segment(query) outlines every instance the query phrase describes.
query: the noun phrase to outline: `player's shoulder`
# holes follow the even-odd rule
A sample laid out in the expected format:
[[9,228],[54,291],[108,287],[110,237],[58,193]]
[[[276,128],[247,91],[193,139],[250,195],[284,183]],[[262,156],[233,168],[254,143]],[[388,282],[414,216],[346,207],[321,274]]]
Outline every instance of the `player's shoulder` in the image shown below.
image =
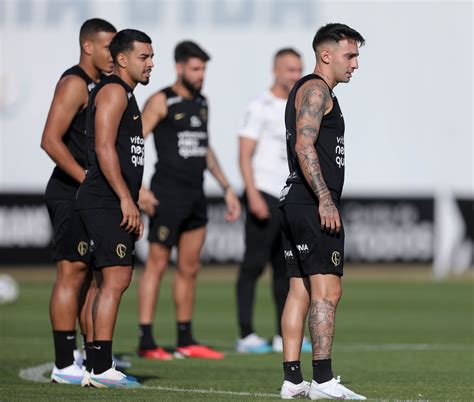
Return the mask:
[[325,96],[329,95],[330,91],[328,85],[321,78],[317,77],[316,77],[312,79],[309,79],[303,83],[302,84],[298,89],[297,94],[311,93],[316,94],[321,94]]
[[162,106],[166,107],[167,105],[168,96],[165,90],[166,89],[162,89],[158,91],[149,96],[149,97],[146,102],[147,104],[155,106]]
[[66,74],[68,75],[63,75],[59,80],[57,84],[57,88],[60,88],[67,89],[71,88],[75,90],[79,90],[84,89],[82,90],[87,91],[88,87],[87,88],[87,83],[81,76],[74,74]]
[[110,82],[102,82],[95,90],[95,103],[102,102],[111,104],[116,105],[121,105],[126,106],[129,100],[133,94],[126,89],[121,83],[112,81]]
[[309,104],[318,105],[326,109],[332,105],[331,92],[328,86],[323,80],[319,78],[310,79],[303,83],[298,89],[296,93],[295,100],[295,106],[298,108],[305,104]]

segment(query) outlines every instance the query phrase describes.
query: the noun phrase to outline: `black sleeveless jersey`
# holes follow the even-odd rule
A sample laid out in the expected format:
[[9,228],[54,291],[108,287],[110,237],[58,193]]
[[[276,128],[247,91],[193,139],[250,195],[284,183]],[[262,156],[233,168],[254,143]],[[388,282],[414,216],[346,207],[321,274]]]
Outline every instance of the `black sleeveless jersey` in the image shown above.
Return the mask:
[[208,148],[208,133],[207,129],[208,109],[206,98],[199,94],[192,99],[185,99],[175,93],[169,86],[162,90],[167,99],[167,116],[153,129],[154,139],[157,155],[156,170],[151,182],[151,190],[156,193],[167,193],[182,190],[193,190],[202,191],[203,185],[203,176],[206,165],[206,159]]
[[[78,112],[72,121],[66,133],[62,138],[69,151],[80,166],[85,167],[86,163],[85,150],[85,129],[86,115],[87,107]],[[57,165],[54,169],[46,190],[46,197],[52,199],[75,199],[79,184],[59,167]],[[96,84],[86,73],[82,68],[77,65],[68,69],[61,75],[61,79],[70,75],[77,75],[85,81],[89,94]]]
[[87,115],[86,132],[87,165],[88,171],[85,179],[78,190],[77,203],[77,209],[108,208],[120,208],[120,200],[108,182],[100,168],[95,150],[95,116],[96,112],[95,101],[98,92],[106,85],[115,83],[120,85],[124,88],[123,96],[127,97],[128,105],[122,117],[119,127],[115,147],[119,161],[122,175],[133,199],[138,203],[138,195],[142,180],[144,164],[144,142],[142,130],[141,114],[131,88],[117,75],[112,75],[103,79],[96,87],[90,96]]
[[[324,180],[335,203],[339,205],[344,181],[344,119],[337,99],[330,88],[328,87],[332,97],[333,106],[330,112],[323,116],[317,141],[315,146]],[[280,196],[281,204],[289,203],[308,204],[318,203],[318,199],[304,177],[295,150],[297,132],[296,131],[296,115],[295,100],[298,89],[306,82],[313,79],[319,79],[324,81],[319,75],[311,74],[300,79],[294,86],[289,95],[285,112],[285,117],[287,144],[287,152],[290,174]]]

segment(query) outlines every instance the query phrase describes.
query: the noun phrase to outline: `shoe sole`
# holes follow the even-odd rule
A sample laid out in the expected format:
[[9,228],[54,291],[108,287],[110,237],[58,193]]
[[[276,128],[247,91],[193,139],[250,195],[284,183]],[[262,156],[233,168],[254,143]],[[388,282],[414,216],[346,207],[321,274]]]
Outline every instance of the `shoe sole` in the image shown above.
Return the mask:
[[131,386],[131,385],[125,386],[127,385],[115,384],[106,385],[100,382],[95,381],[91,379],[90,382],[90,387],[97,388],[140,388],[141,386],[141,384]]
[[198,359],[217,360],[223,360],[225,356],[219,357],[212,357],[194,356],[189,356],[177,351],[176,350],[173,354],[176,359]]
[[81,383],[81,381],[77,382],[72,382],[64,379],[60,377],[52,376],[51,379],[51,383],[63,384],[70,385],[80,385]]

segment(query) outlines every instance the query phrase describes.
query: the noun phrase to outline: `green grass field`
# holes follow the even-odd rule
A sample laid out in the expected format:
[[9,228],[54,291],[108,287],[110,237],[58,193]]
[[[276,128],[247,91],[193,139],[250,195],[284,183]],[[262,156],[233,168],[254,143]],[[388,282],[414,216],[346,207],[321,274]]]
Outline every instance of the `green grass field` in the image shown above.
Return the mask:
[[[122,301],[114,342],[114,353],[129,357],[133,365],[127,372],[137,377],[147,387],[137,390],[98,390],[20,379],[20,370],[44,365],[43,381],[50,374],[44,364],[53,361],[52,339],[48,315],[48,302],[54,270],[9,270],[21,284],[21,296],[15,304],[0,306],[0,400],[179,400],[275,400],[282,382],[281,354],[239,355],[233,351],[237,333],[234,296],[235,266],[220,270],[204,270],[199,280],[194,326],[196,338],[227,353],[223,361],[185,360],[158,362],[139,360],[134,354],[137,340],[136,321],[136,278]],[[390,275],[352,273],[348,265],[344,286],[344,296],[338,309],[336,333],[333,356],[333,368],[347,386],[375,400],[474,400],[474,360],[473,281],[470,277],[439,283],[431,281],[428,274],[414,275],[406,268]],[[173,347],[175,339],[174,311],[171,297],[171,275],[168,274],[161,293],[154,332],[163,346]],[[274,328],[273,308],[270,297],[269,280],[266,276],[259,284],[255,323],[258,334],[271,338]],[[301,359],[305,378],[311,380],[311,355],[303,354]],[[32,371],[37,375],[41,368]]]

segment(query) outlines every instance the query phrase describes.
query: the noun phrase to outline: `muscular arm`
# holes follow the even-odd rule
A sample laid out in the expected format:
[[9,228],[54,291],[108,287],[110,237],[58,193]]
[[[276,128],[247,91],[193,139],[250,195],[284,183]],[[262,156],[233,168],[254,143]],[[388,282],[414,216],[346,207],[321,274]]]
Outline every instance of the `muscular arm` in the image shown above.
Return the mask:
[[327,86],[320,80],[313,80],[299,90],[296,99],[296,124],[297,136],[295,148],[299,163],[305,177],[318,199],[329,194],[327,187],[322,174],[318,156],[315,147],[318,138],[321,122],[330,96]]
[[120,200],[123,219],[121,225],[126,225],[125,230],[138,232],[141,223],[138,210],[122,175],[118,155],[115,148],[120,122],[125,111],[128,103],[126,94],[123,88],[117,84],[108,84],[97,95],[95,101],[96,110],[95,121],[95,144],[98,163],[106,179]]
[[296,112],[296,124],[297,136],[295,148],[299,163],[306,180],[319,200],[319,210],[321,222],[321,228],[339,232],[341,227],[339,214],[333,202],[322,173],[318,155],[315,146],[319,133],[322,119],[325,113],[331,106],[331,99],[329,90],[324,82],[320,80],[311,80],[302,86],[298,91],[295,102]]
[[[165,94],[162,92],[158,92],[150,97],[145,104],[141,115],[142,121],[143,135],[145,139],[162,119],[166,118],[167,113],[167,100]],[[153,193],[144,185],[141,186],[139,197],[139,203],[140,207],[147,215],[152,216],[155,214],[155,208],[158,204],[158,201]]]
[[167,107],[167,100],[165,94],[162,92],[158,92],[147,100],[143,109],[141,117],[142,119],[143,135],[145,139],[149,134],[156,126],[159,122],[165,118],[168,112]]
[[88,94],[87,88],[84,81],[79,77],[71,75],[61,79],[57,85],[47,118],[41,141],[41,147],[62,170],[79,183],[83,182],[85,175],[84,168],[79,165],[70,152],[62,140],[77,113],[87,106]]

